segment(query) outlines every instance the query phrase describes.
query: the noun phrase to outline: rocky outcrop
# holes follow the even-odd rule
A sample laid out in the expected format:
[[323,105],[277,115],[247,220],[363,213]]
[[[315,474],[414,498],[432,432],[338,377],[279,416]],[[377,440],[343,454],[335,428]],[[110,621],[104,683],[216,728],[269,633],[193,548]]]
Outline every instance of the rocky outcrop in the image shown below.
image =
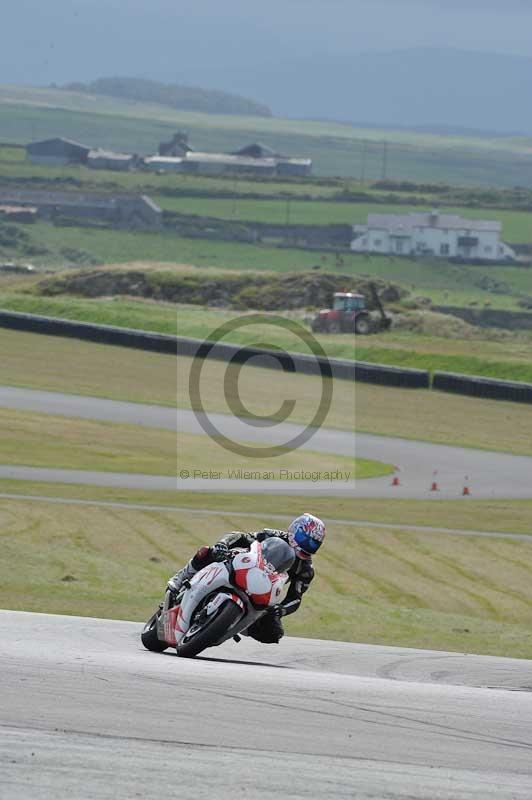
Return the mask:
[[[368,307],[372,307],[369,280],[338,274],[315,272],[304,272],[277,274],[267,273],[233,272],[219,273],[205,269],[195,271],[147,270],[96,269],[64,273],[41,281],[35,288],[40,294],[50,296],[65,294],[89,297],[97,297],[123,295],[148,298],[162,301],[209,306],[230,306],[241,309],[269,310],[331,307],[334,292],[348,290],[360,292],[367,297]],[[377,289],[386,302],[397,302],[408,293],[399,287],[376,280]]]

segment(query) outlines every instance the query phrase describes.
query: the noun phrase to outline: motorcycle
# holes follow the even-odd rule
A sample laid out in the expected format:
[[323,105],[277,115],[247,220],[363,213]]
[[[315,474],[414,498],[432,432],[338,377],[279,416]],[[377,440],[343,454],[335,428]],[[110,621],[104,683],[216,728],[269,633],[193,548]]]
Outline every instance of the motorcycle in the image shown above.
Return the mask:
[[178,657],[194,657],[208,647],[216,646],[229,639],[240,640],[239,634],[245,635],[246,630],[269,610],[283,601],[287,594],[290,580],[287,573],[296,558],[293,548],[279,537],[271,537],[262,542],[254,541],[249,550],[233,549],[224,561],[213,563],[198,571],[190,581],[185,581],[178,594],[168,587],[163,602],[145,625],[141,635],[142,644],[150,651],[162,652],[169,647],[175,647]]

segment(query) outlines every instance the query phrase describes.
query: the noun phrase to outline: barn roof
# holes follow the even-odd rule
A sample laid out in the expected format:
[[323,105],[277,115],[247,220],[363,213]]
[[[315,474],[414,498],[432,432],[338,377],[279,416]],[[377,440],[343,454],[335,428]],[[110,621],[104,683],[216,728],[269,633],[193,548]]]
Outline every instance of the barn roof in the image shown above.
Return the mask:
[[48,139],[36,141],[31,143],[27,145],[27,149],[31,150],[40,148],[40,147],[53,145],[54,144],[66,144],[72,147],[76,147],[89,152],[91,148],[79,142],[62,137],[53,137]]
[[273,158],[278,157],[278,154],[270,147],[260,142],[256,142],[248,145],[233,153],[232,155],[262,159],[263,158]]
[[418,212],[406,214],[369,214],[367,227],[388,230],[423,228],[434,228],[441,229],[481,231],[501,232],[503,223],[493,220],[469,219],[452,214],[442,214],[434,212]]

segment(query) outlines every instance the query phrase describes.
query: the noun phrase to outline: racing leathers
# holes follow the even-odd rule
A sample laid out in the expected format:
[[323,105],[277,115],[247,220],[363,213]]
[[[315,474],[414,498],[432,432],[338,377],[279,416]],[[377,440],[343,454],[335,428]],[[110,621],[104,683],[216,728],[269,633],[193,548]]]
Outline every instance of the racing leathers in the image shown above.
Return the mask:
[[[286,598],[281,604],[272,608],[263,616],[247,629],[247,634],[258,641],[265,643],[278,643],[284,634],[281,618],[297,611],[301,603],[303,595],[307,590],[314,577],[314,572],[311,557],[303,559],[297,556],[288,571],[290,582]],[[232,548],[249,548],[254,540],[263,541],[268,537],[278,536],[289,544],[287,532],[267,528],[260,531],[247,533],[238,531],[229,533],[222,537],[213,547],[201,547],[187,565],[170,580],[169,587],[177,591],[185,579],[191,578],[196,572],[219,559]]]

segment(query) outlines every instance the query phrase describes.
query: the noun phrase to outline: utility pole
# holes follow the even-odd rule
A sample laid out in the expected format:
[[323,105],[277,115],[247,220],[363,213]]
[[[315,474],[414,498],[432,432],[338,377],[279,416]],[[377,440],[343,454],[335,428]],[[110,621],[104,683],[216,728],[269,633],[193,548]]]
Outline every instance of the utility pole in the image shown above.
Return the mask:
[[366,167],[367,149],[367,141],[363,139],[362,148],[362,152],[361,173],[360,178],[361,184],[365,182]]
[[232,217],[234,218],[236,217],[237,207],[237,196],[238,192],[237,185],[237,179],[235,176],[234,183],[234,189],[232,207]]
[[388,151],[388,142],[383,140],[383,152],[382,175],[382,179],[385,180],[387,176]]
[[286,226],[290,225],[290,213],[291,209],[290,205],[291,201],[290,198],[287,198],[286,205]]

